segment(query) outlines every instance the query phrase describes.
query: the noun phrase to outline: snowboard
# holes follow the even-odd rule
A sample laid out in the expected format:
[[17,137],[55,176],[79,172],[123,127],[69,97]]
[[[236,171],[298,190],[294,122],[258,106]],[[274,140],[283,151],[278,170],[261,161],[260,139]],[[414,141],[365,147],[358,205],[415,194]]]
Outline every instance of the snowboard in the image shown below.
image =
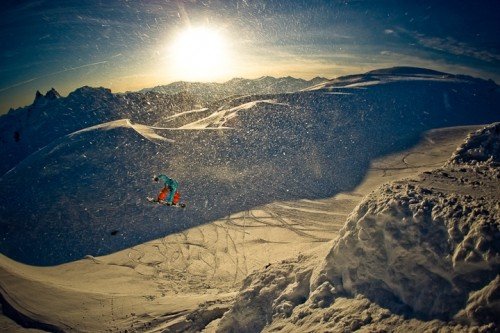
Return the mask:
[[152,197],[146,197],[147,201],[151,203],[154,203],[170,207],[181,208],[185,208],[186,206],[186,204],[184,203],[173,204],[171,205],[167,205],[167,203],[163,201],[160,202],[156,199]]

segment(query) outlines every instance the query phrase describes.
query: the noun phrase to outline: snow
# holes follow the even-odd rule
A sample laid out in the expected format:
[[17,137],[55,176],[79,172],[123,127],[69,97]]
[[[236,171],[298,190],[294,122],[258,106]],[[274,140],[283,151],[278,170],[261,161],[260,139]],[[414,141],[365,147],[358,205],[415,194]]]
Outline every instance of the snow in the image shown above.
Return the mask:
[[224,110],[219,110],[208,117],[192,123],[184,125],[179,129],[206,129],[210,127],[215,128],[225,128],[225,124],[230,120],[238,116],[239,111],[248,110],[253,108],[260,104],[266,104],[277,105],[290,106],[285,103],[279,103],[275,100],[259,100],[245,103],[236,107]]
[[[497,308],[499,214],[498,123],[475,132],[456,150],[475,126],[427,130],[450,125],[470,125],[498,121],[499,89],[489,81],[412,70],[402,69],[364,75],[386,77],[390,83],[338,89],[347,94],[332,94],[329,88],[291,93],[227,98],[201,109],[195,100],[185,94],[169,96],[152,92],[115,95],[103,88],[81,88],[68,96],[18,110],[1,118],[3,167],[0,195],[10,200],[0,204],[0,291],[15,313],[31,318],[33,326],[73,331],[201,331],[354,331],[495,330],[494,315]],[[145,199],[160,190],[150,177],[161,171],[180,181],[182,197],[189,205],[183,210],[148,204]],[[341,84],[362,83],[365,78],[354,77]],[[25,264],[58,266],[37,267]]]
[[334,79],[327,82],[317,84],[308,88],[304,89],[304,91],[324,90],[347,88],[360,88],[377,85],[382,85],[400,82],[405,82],[418,81],[442,83],[446,82],[451,83],[469,83],[472,78],[459,75],[453,75],[427,69],[408,67],[394,67],[392,68],[380,69],[357,75],[351,75]]
[[266,270],[253,273],[243,281],[242,288],[230,310],[226,312],[219,323],[217,330],[219,332],[259,332],[276,317],[283,316],[289,316],[296,305],[304,302],[304,298],[309,292],[309,280],[311,273],[311,269],[303,268],[300,263],[305,264],[307,257],[301,256],[298,259],[282,262],[277,265],[271,266]]
[[[480,278],[488,280],[498,270],[499,256],[493,251],[491,233],[497,233],[499,216],[495,201],[500,198],[496,196],[483,200],[453,193],[439,192],[421,186],[409,184],[405,185],[394,184],[382,188],[368,197],[355,211],[341,232],[341,238],[327,259],[324,270],[325,277],[337,288],[352,293],[362,293],[375,299],[387,297],[386,292],[394,295],[415,312],[430,316],[444,316],[456,313],[458,306],[463,303],[470,290],[468,286],[473,283],[480,284]],[[493,192],[498,182],[486,189]],[[474,217],[473,225],[470,216]]]
[[[322,90],[263,96],[249,96],[227,99],[204,109],[191,108],[194,104],[186,94],[171,96],[156,93],[113,95],[108,89],[81,87],[67,97],[50,100],[44,107],[32,106],[2,118],[4,141],[0,147],[6,155],[3,166],[12,169],[0,178],[1,196],[13,199],[0,205],[1,237],[6,239],[0,246],[2,251],[15,259],[34,264],[55,264],[80,258],[86,255],[102,255],[262,205],[277,201],[330,198],[342,191],[349,191],[363,179],[373,158],[411,147],[424,130],[447,125],[470,124],[495,120],[499,96],[486,81],[471,80],[466,83],[425,81],[401,82],[391,86],[373,86],[362,89],[346,89],[351,95],[334,95]],[[181,182],[180,192],[191,208],[181,212],[151,210],[150,204],[143,202],[143,198],[155,195],[158,189],[149,179],[161,171]],[[30,241],[30,247],[12,246],[27,236]],[[449,108],[442,108],[443,93],[449,94]],[[405,163],[414,163],[419,155],[408,155]],[[180,112],[181,116],[174,118],[178,126],[172,126],[172,115]],[[13,140],[19,127],[19,141]]]
[[318,209],[304,208],[300,206],[294,205],[294,206],[283,204],[279,203],[281,204],[274,204],[278,207],[283,208],[300,211],[301,212],[313,213],[331,215],[338,215],[341,213],[336,212],[332,212]]
[[[470,331],[469,325],[479,325],[483,331],[495,331],[497,326],[500,255],[498,247],[500,235],[500,191],[500,174],[498,169],[488,172],[483,169],[457,169],[460,165],[450,166],[424,172],[416,177],[386,184],[369,194],[353,211],[322,264],[314,264],[314,259],[301,256],[294,260],[287,260],[252,274],[245,280],[232,308],[220,319],[219,332],[234,331],[242,332],[275,331],[371,330],[436,330],[445,328],[457,331]],[[496,135],[496,125],[491,125],[470,135],[460,150],[480,140],[483,150],[491,141],[491,136]],[[475,186],[475,182],[480,182],[481,187]],[[453,316],[457,321],[448,322]]]
[[[143,94],[139,93],[117,94],[112,94],[109,89],[101,88],[81,87],[63,98],[49,99],[42,96],[43,103],[39,102],[27,107],[14,110],[0,117],[0,153],[3,157],[0,162],[0,174],[3,174],[15,166],[26,157],[56,140],[75,131],[116,120],[129,119],[134,123],[145,124],[149,126],[166,125],[163,120],[178,112],[195,108],[196,102],[189,96],[183,94],[167,95],[151,93]],[[171,126],[176,125],[175,120],[167,123]],[[179,117],[182,121],[185,117]]]
[[[419,176],[416,180],[407,180],[383,186],[368,196],[350,216],[340,233],[340,237],[325,261],[323,269],[315,284],[320,286],[325,279],[333,284],[336,289],[353,294],[361,293],[376,300],[386,299],[394,296],[413,311],[427,317],[451,317],[460,309],[470,292],[490,282],[500,270],[500,253],[496,244],[500,235],[500,215],[499,170],[465,169],[456,170],[460,163]],[[452,158],[457,163],[459,156],[468,155],[469,148],[493,152],[487,149],[495,139],[498,123],[473,134]],[[494,156],[481,156],[488,159]]]
[[128,119],[118,120],[93,126],[74,132],[69,135],[70,137],[81,133],[94,131],[95,130],[101,130],[106,131],[119,128],[127,127],[132,129],[145,138],[153,142],[158,141],[167,141],[174,142],[173,140],[169,140],[155,133],[152,127],[147,126],[139,124],[134,124]]
[[449,163],[453,165],[464,164],[496,164],[500,163],[500,123],[497,123],[491,126],[486,127],[475,133],[472,133],[463,144],[457,150],[453,155]]
[[[0,256],[0,278],[3,294],[17,310],[27,314],[39,323],[50,323],[69,331],[130,330],[200,330],[204,327],[210,331],[252,331],[256,327],[266,331],[338,331],[359,329],[395,331],[452,329],[456,331],[469,331],[469,316],[475,316],[484,329],[492,325],[487,313],[479,320],[479,312],[474,310],[483,304],[495,304],[491,287],[484,290],[469,309],[470,315],[462,315],[461,323],[449,323],[438,320],[428,321],[416,318],[408,318],[393,312],[361,295],[350,297],[338,293],[334,285],[326,281],[311,289],[312,282],[319,276],[323,261],[347,216],[365,195],[384,182],[400,179],[417,172],[432,170],[436,160],[444,163],[470,130],[476,128],[463,127],[431,131],[424,136],[419,144],[410,150],[383,157],[374,161],[365,181],[351,193],[343,193],[329,199],[277,203],[231,215],[224,219],[152,241],[103,257],[92,257],[59,266],[42,268],[23,265]],[[406,164],[402,161],[407,155],[419,155],[418,164]],[[345,214],[335,221],[329,212]],[[324,237],[324,241],[314,240],[313,235]],[[327,214],[318,214],[313,210],[324,210]],[[56,321],[53,313],[58,313]]]
[[490,283],[483,288],[470,294],[466,308],[457,315],[457,320],[470,323],[477,325],[487,325],[490,323],[495,323],[498,329],[499,322],[498,313],[500,313],[500,299],[498,296],[500,289],[500,275],[497,275]]
[[218,100],[224,99],[233,96],[267,94],[278,94],[295,92],[308,87],[327,81],[326,78],[317,77],[310,80],[297,79],[292,77],[285,77],[277,78],[265,76],[260,78],[254,79],[235,78],[223,83],[180,82],[175,82],[168,85],[159,86],[149,89],[142,90],[142,92],[155,92],[165,94],[175,94],[181,92],[187,92],[195,97],[201,104],[210,104]]
[[208,108],[203,108],[199,109],[191,110],[187,111],[178,113],[171,116],[165,119],[168,121],[172,119],[178,118],[184,116],[188,114],[196,113],[200,113],[208,110]]

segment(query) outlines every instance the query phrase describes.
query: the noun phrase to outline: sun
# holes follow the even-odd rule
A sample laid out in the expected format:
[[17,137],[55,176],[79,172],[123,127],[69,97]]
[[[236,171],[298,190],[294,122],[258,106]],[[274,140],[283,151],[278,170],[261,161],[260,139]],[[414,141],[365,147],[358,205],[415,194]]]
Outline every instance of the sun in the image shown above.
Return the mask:
[[227,41],[221,32],[207,27],[200,27],[196,28],[190,28],[179,33],[176,37],[170,48],[171,57],[169,59],[172,74],[179,79],[193,81],[198,80],[203,81],[220,79],[227,76],[230,70],[230,53],[228,48]]

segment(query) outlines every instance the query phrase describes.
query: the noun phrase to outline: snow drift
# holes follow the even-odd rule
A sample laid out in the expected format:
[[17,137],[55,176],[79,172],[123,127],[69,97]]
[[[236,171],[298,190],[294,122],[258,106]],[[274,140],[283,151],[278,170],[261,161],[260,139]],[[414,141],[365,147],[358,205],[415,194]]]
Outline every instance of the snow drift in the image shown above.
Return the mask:
[[[453,164],[423,176],[418,180],[387,184],[368,196],[351,215],[341,232],[341,236],[326,259],[322,275],[314,284],[319,285],[328,280],[339,291],[364,294],[377,301],[400,301],[411,308],[414,313],[430,317],[450,317],[463,307],[470,292],[481,288],[495,278],[500,269],[500,212],[499,201],[500,169],[474,169],[460,168],[462,161],[469,161],[471,156],[478,157],[474,152],[482,151],[480,158],[488,160],[498,158],[498,124],[473,134],[453,156]],[[438,186],[441,177],[450,178],[450,186],[446,188]]]
[[484,164],[491,164],[496,167],[500,161],[500,122],[491,126],[487,127],[480,131],[472,134],[468,137],[464,144],[460,146],[454,154],[448,164],[454,165],[467,164],[471,165]]

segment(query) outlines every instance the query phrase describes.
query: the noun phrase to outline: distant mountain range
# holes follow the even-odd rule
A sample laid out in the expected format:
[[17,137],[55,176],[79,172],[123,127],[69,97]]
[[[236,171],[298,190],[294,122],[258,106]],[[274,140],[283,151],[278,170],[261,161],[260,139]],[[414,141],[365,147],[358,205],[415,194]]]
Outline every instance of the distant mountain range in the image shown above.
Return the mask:
[[166,85],[157,86],[153,88],[142,89],[140,92],[155,92],[165,94],[175,94],[181,92],[187,92],[197,97],[201,103],[210,103],[230,96],[239,95],[271,94],[288,93],[295,92],[329,80],[322,77],[316,77],[310,80],[299,79],[288,76],[288,77],[275,78],[270,76],[266,76],[256,79],[235,78],[223,83],[212,83],[190,82],[179,81]]

